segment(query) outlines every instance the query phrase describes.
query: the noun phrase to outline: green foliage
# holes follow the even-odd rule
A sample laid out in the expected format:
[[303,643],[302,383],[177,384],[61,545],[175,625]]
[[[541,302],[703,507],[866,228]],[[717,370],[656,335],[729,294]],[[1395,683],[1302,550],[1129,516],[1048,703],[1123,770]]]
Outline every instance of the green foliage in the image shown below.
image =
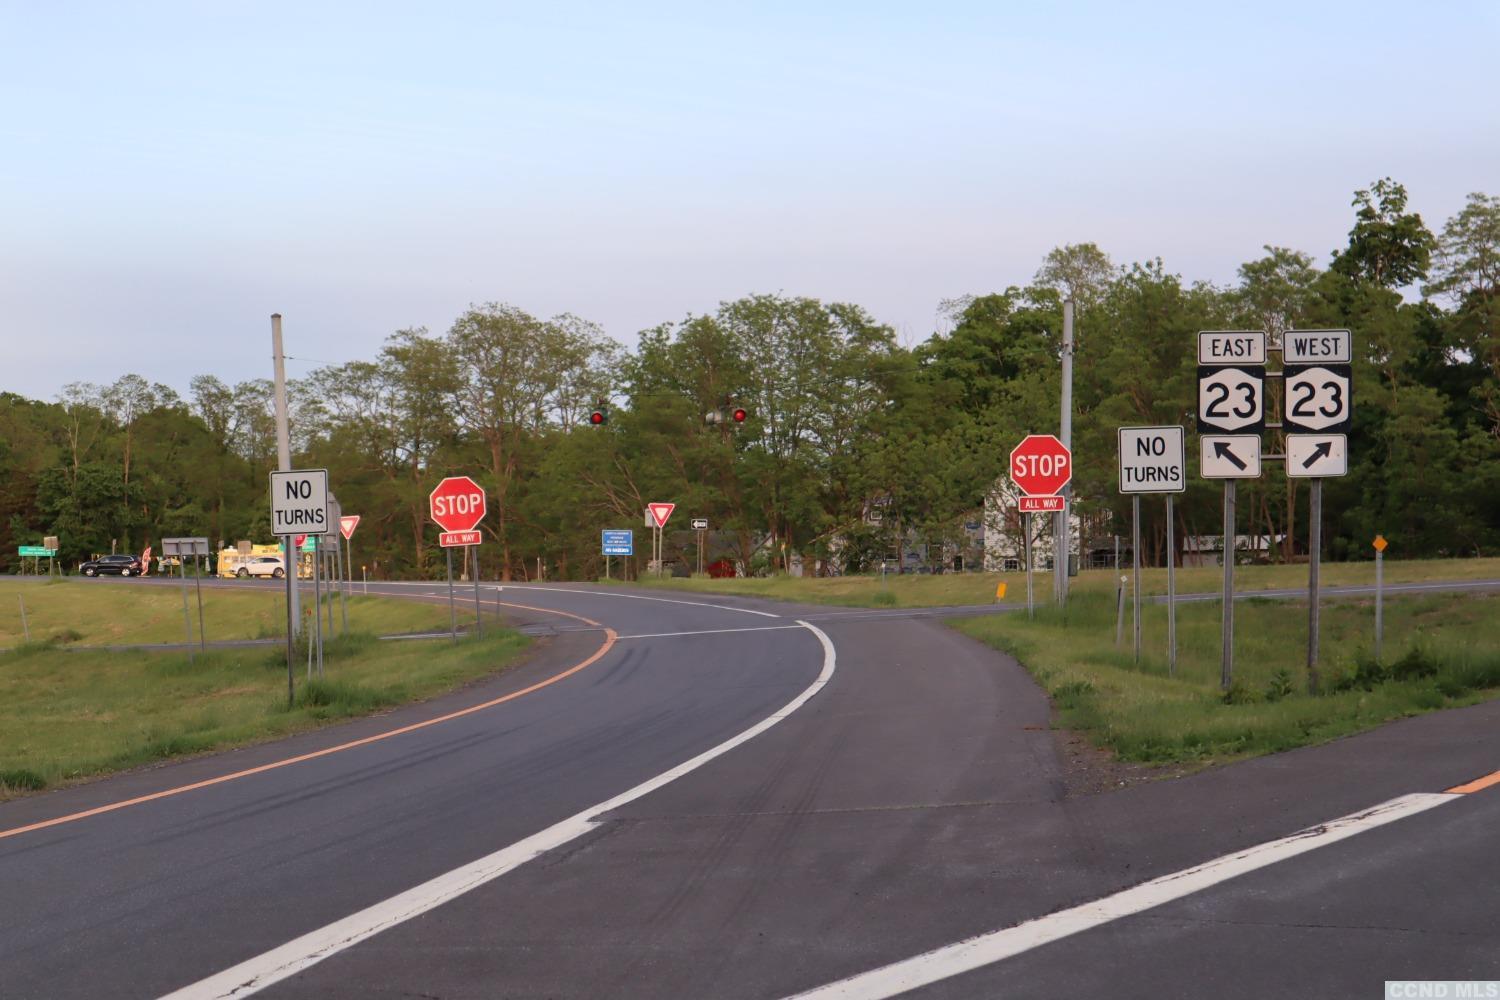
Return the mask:
[[[1125,424],[1190,423],[1195,407],[1194,333],[1203,328],[1351,328],[1356,346],[1350,476],[1325,484],[1327,555],[1366,559],[1374,532],[1390,537],[1400,558],[1482,555],[1500,546],[1500,201],[1477,192],[1435,237],[1398,182],[1385,177],[1354,194],[1348,238],[1323,268],[1309,253],[1268,244],[1228,288],[1188,280],[1157,258],[1117,266],[1095,243],[1063,245],[1046,254],[1030,285],[978,291],[943,304],[944,328],[911,347],[856,304],[756,293],[645,331],[629,352],[588,321],[566,313],[545,319],[503,302],[471,305],[445,331],[395,330],[375,357],[322,367],[290,385],[295,462],[329,468],[346,511],[361,514],[354,577],[442,576],[443,558],[426,515],[427,495],[442,474],[473,474],[491,496],[479,571],[486,578],[600,576],[599,528],[638,526],[645,502],[667,498],[712,523],[707,561],[731,560],[743,573],[786,573],[799,557],[807,574],[873,570],[914,541],[929,543],[931,569],[957,555],[972,567],[974,522],[1019,542],[1020,524],[1003,501],[1005,456],[1022,435],[1055,427],[1064,298],[1076,302],[1074,493],[1088,543],[1123,531],[1130,509],[1115,485],[1116,428]],[[137,551],[167,535],[207,534],[213,542],[268,541],[265,481],[276,454],[269,382],[197,375],[184,401],[171,389],[130,373],[109,385],[69,384],[54,404],[0,393],[0,569],[16,569],[15,546],[59,534],[64,567],[98,552]],[[1241,532],[1282,539],[1268,558],[1289,563],[1305,553],[1307,489],[1275,472],[1240,487]],[[1214,533],[1219,491],[1196,476],[1190,448],[1189,489],[1177,501],[1178,538]],[[1165,564],[1165,523],[1158,505],[1146,505],[1143,554],[1149,564]],[[694,565],[697,538],[674,524],[665,534],[666,559],[682,570]],[[752,415],[743,426],[705,423],[705,413],[743,405]],[[607,400],[609,424],[592,428],[585,419],[597,399]],[[644,569],[645,545],[622,569],[634,577]]]
[[1275,703],[1293,694],[1295,690],[1293,677],[1290,671],[1284,667],[1277,669],[1268,682],[1264,695],[1265,701]]

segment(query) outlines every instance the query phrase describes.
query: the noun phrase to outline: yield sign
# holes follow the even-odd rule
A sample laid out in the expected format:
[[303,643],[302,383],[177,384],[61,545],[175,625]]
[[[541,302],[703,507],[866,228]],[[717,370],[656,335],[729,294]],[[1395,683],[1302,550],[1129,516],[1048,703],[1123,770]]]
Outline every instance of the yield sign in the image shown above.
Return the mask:
[[340,532],[345,540],[351,539],[355,531],[360,520],[360,515],[348,515],[340,517]]
[[648,510],[656,524],[657,528],[664,528],[675,508],[675,503],[648,503]]

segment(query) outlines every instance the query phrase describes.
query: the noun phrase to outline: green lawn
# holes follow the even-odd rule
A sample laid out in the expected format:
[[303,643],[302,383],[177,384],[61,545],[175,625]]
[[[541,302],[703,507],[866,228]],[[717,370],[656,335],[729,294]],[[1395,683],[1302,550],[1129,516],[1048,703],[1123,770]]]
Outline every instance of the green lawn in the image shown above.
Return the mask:
[[[771,577],[723,579],[693,578],[641,579],[643,585],[698,592],[745,595],[801,603],[880,607],[923,607],[993,603],[998,583],[1007,584],[1007,602],[1025,601],[1025,573],[969,574],[859,576],[820,578]],[[1500,558],[1437,560],[1386,560],[1385,576],[1387,583],[1500,578]],[[1295,564],[1236,567],[1236,592],[1306,586],[1309,567]],[[1374,562],[1324,563],[1321,576],[1325,585],[1374,583]],[[1222,569],[1214,567],[1177,570],[1178,593],[1220,591]],[[1074,593],[1113,593],[1119,575],[1108,569],[1081,572],[1071,583]],[[1142,593],[1166,594],[1166,569],[1142,569]],[[1035,592],[1039,603],[1051,599],[1052,574],[1038,571],[1035,575]]]
[[68,651],[33,644],[0,656],[0,797],[113,771],[164,758],[267,740],[430,696],[511,666],[530,642],[515,631],[488,629],[483,639],[387,641],[356,633],[326,643],[325,680],[308,682],[300,663],[296,672],[298,700],[294,709],[287,706],[285,660],[283,650],[258,648],[210,651],[191,661],[185,653]]
[[[348,600],[349,635],[342,635],[342,609],[334,606],[335,637],[326,642],[325,680],[307,684],[302,664],[297,666],[298,704],[287,709],[284,647],[211,650],[191,657],[185,652],[91,650],[76,646],[183,641],[182,594],[175,588],[69,579],[52,583],[0,581],[0,646],[15,647],[0,654],[0,797],[116,770],[162,758],[266,740],[429,696],[510,666],[529,643],[515,631],[493,628],[480,639],[382,642],[377,634],[447,629],[450,615],[445,605],[358,594]],[[284,603],[279,589],[249,587],[203,590],[207,637],[211,640],[284,636]],[[23,642],[19,605],[24,599],[32,642]],[[196,597],[189,605],[196,625]]]
[[[126,581],[120,582],[72,578],[50,582],[0,581],[0,648],[23,643],[22,603],[33,642],[62,641],[91,645],[183,642],[185,635],[181,588]],[[284,589],[252,585],[203,588],[204,633],[208,641],[273,637],[285,635]],[[350,631],[386,634],[448,627],[447,606],[354,594],[348,601]],[[188,598],[194,641],[197,637],[197,598],[189,580]],[[335,603],[334,622],[342,630],[341,608]],[[472,621],[472,610],[466,619],[460,603],[460,622]]]
[[[1128,606],[1123,646],[1115,645],[1115,609],[1112,595],[1084,590],[1072,599],[1065,619],[1054,608],[1042,609],[1031,623],[1022,612],[956,621],[958,629],[1017,657],[1055,699],[1059,727],[1080,730],[1127,760],[1153,762],[1204,761],[1270,752],[1327,740],[1407,715],[1474,702],[1495,695],[1500,684],[1500,596],[1437,595],[1387,599],[1383,666],[1373,663],[1373,604],[1368,600],[1329,601],[1322,610],[1322,693],[1306,695],[1306,606],[1299,603],[1254,598],[1236,603],[1235,689],[1227,700],[1220,689],[1220,606],[1217,602],[1179,606],[1179,664],[1176,678],[1166,675],[1166,607],[1143,604],[1143,658],[1138,667],[1133,660]],[[1459,564],[1409,564],[1425,568]]]

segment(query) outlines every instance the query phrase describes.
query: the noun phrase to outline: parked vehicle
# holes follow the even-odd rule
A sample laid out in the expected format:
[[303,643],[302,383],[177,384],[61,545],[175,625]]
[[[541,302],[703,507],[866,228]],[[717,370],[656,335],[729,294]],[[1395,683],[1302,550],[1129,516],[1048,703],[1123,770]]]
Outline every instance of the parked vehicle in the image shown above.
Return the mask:
[[85,577],[95,577],[101,575],[140,576],[144,571],[144,565],[138,556],[125,554],[103,556],[83,563],[79,568]]
[[254,556],[241,561],[235,572],[236,577],[242,579],[253,577],[271,577],[277,579],[282,579],[286,576],[280,556]]

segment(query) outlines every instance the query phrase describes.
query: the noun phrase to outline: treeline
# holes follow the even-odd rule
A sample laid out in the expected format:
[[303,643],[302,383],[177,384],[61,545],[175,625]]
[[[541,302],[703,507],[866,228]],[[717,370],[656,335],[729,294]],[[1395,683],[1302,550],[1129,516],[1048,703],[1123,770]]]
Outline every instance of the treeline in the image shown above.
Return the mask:
[[[908,539],[929,543],[933,553],[962,540],[1003,474],[1009,449],[1027,432],[1056,430],[1062,300],[1076,301],[1075,484],[1087,542],[1123,529],[1129,505],[1116,494],[1115,427],[1195,421],[1195,332],[1205,329],[1351,328],[1357,350],[1350,475],[1326,486],[1328,555],[1362,559],[1379,531],[1401,556],[1480,555],[1500,545],[1500,198],[1477,194],[1435,234],[1408,206],[1405,189],[1386,178],[1355,194],[1349,238],[1324,269],[1304,252],[1268,246],[1230,288],[1185,280],[1154,260],[1117,267],[1092,243],[1062,247],[1048,255],[1031,284],[944,303],[951,327],[909,350],[860,306],[773,295],[754,295],[644,332],[630,352],[575,315],[543,319],[501,303],[471,307],[443,334],[414,328],[393,333],[375,358],[318,369],[290,386],[295,463],[328,467],[345,511],[363,515],[354,552],[377,576],[438,573],[440,561],[426,495],[443,474],[470,473],[491,491],[482,566],[486,576],[583,577],[600,573],[599,529],[638,526],[647,501],[676,500],[681,515],[711,518],[717,552],[761,573],[800,561],[808,572],[861,571]],[[266,476],[276,456],[270,382],[194,377],[187,396],[130,374],[109,386],[70,384],[54,403],[0,395],[0,564],[16,568],[15,546],[60,535],[65,563],[114,547],[130,552],[171,534],[267,540]],[[1305,555],[1306,490],[1274,467],[1261,481],[1240,484],[1241,531],[1276,538],[1272,559]],[[1190,447],[1191,488],[1178,505],[1179,537],[1219,534],[1219,487],[1198,479]],[[1164,560],[1160,505],[1147,504],[1147,555]],[[744,425],[705,422],[708,412],[741,405],[750,412]],[[686,561],[690,535],[669,535],[668,556]],[[587,418],[602,399],[609,419],[597,428]]]

